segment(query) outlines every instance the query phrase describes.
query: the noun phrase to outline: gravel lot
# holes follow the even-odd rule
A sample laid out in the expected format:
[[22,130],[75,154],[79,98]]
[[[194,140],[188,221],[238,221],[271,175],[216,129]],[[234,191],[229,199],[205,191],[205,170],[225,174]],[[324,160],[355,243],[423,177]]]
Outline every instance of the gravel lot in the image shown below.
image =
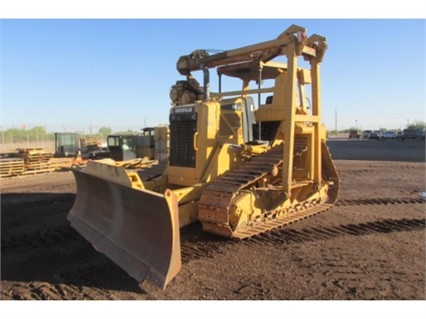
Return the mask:
[[[418,300],[423,308],[425,297],[425,199],[420,195],[425,192],[425,141],[396,141],[330,140],[328,144],[341,180],[339,199],[331,210],[271,232],[242,241],[227,240],[203,232],[197,223],[181,230],[182,270],[163,292],[148,282],[139,284],[103,255],[95,251],[89,243],[70,227],[66,217],[73,204],[76,190],[72,172],[57,172],[49,174],[1,179],[1,300],[250,300],[281,300],[280,306],[272,305],[270,309],[281,311],[288,306],[291,310],[295,305],[284,301],[309,300]],[[229,309],[250,318],[260,310],[251,303],[238,304],[238,309]],[[209,318],[214,313],[202,314],[207,310],[182,306],[188,317],[196,316]],[[383,307],[382,314],[391,309],[403,310],[407,318],[415,318],[419,313],[409,314],[412,309],[419,309],[418,302],[407,308]],[[296,312],[303,315],[304,305],[297,303]],[[265,308],[262,313],[270,314],[265,304],[258,304]],[[351,302],[348,309],[358,310]],[[246,314],[247,309],[254,309]]]

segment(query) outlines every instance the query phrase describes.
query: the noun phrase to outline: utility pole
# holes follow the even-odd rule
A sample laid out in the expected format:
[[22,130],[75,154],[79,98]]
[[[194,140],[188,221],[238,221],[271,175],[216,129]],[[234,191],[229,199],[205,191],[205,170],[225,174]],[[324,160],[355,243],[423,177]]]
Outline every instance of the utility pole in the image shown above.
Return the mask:
[[335,132],[337,135],[337,110],[335,110]]
[[4,144],[5,144],[4,138],[4,134],[3,127],[0,126],[1,133],[2,143],[2,152],[5,152]]

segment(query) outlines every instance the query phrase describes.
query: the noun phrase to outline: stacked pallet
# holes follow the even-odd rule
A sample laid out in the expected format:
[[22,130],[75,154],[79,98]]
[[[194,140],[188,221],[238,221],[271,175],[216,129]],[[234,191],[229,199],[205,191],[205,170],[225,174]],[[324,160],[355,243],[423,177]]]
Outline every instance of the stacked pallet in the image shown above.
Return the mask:
[[46,152],[41,148],[28,148],[24,149],[17,149],[17,151],[13,153],[4,153],[0,154],[0,177],[5,177],[25,175],[41,173],[48,173],[66,168],[71,169],[74,163],[74,159],[70,158],[54,158],[52,153]]
[[18,149],[18,156],[24,160],[25,172],[22,173],[25,174],[40,173],[47,172],[51,172],[56,169],[50,167],[50,161],[53,157],[53,154],[44,151],[43,148],[27,148],[25,149]]
[[55,171],[58,170],[65,169],[69,169],[71,168],[73,163],[73,159],[71,158],[51,158],[49,161],[49,168]]
[[0,177],[8,177],[12,176],[21,175],[24,171],[25,170],[24,161],[22,158],[9,158],[5,157],[7,158],[0,158]]
[[103,143],[103,136],[101,135],[88,135],[80,138],[81,146],[82,148],[86,148],[92,146],[97,146]]

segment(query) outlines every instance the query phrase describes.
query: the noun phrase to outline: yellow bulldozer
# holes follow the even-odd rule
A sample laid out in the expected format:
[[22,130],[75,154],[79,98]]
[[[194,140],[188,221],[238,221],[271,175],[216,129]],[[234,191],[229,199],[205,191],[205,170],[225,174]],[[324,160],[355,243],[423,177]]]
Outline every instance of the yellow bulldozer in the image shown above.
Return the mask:
[[[327,48],[326,39],[318,35],[308,36],[305,28],[293,24],[275,39],[210,55],[206,50],[196,50],[177,59],[177,71],[187,79],[175,83],[170,90],[171,106],[169,116],[169,152],[167,166],[160,170],[154,166],[146,169],[134,170],[93,162],[83,169],[73,171],[77,186],[75,203],[68,216],[71,225],[95,247],[140,282],[147,278],[164,288],[181,270],[180,228],[195,222],[201,223],[204,231],[230,238],[244,239],[328,210],[336,200],[339,188],[339,179],[326,143],[326,132],[321,122],[320,66]],[[242,89],[222,91],[222,76],[241,79]],[[210,92],[210,69],[216,69],[219,79],[217,93]],[[193,75],[194,71],[201,71],[203,78],[202,87]]]

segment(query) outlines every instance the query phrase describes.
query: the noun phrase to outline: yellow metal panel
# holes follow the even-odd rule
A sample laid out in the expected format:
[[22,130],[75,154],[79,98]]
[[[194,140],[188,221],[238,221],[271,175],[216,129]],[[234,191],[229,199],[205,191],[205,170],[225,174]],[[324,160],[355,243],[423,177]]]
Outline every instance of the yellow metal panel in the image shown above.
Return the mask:
[[311,79],[311,75],[309,70],[307,69],[299,69],[297,73],[298,75],[298,79],[301,85],[302,84],[310,84],[312,80]]
[[285,104],[284,135],[284,148],[283,159],[282,182],[283,190],[291,197],[292,172],[293,168],[293,158],[292,154],[294,153],[294,118],[296,107],[296,84],[294,80],[296,78],[297,66],[297,57],[295,54],[295,46],[293,42],[287,46],[288,69],[287,72],[287,94],[285,97]]
[[272,107],[272,105],[262,105],[259,109],[255,111],[255,117],[257,122],[271,121],[284,120],[285,114],[285,113],[284,109],[277,109]]
[[217,145],[218,146],[212,156],[209,160],[209,164],[206,169],[203,175],[203,182],[209,182],[215,178],[236,167],[240,165],[241,161],[241,156],[238,150],[230,148],[230,144]]
[[294,115],[295,121],[296,122],[305,122],[318,123],[319,121],[319,116],[307,115],[296,115],[298,114]]
[[170,166],[168,169],[168,177],[167,175],[168,180],[167,180],[169,184],[172,184],[185,186],[189,186],[194,184],[197,183],[196,175],[196,171],[194,168],[178,167]]
[[216,101],[211,101],[211,102],[202,104],[196,107],[197,117],[197,131],[194,136],[194,144],[196,148],[196,166],[193,177],[194,179],[192,184],[181,184],[186,186],[192,185],[200,181],[208,163],[208,160],[216,144],[216,138],[218,117],[220,116],[220,104]]
[[197,220],[197,208],[198,203],[196,202],[191,202],[183,205],[179,205],[179,227],[181,228],[185,226],[189,225],[193,223]]
[[[321,114],[321,100],[320,77],[320,65],[316,58],[311,58],[310,63],[311,63],[312,77],[312,114],[319,117]],[[321,165],[322,167],[321,141],[320,139],[323,134],[321,132],[323,126],[316,122],[315,128],[314,153],[314,157],[316,160],[314,166],[315,166],[313,180],[320,186],[322,179],[322,172]]]

